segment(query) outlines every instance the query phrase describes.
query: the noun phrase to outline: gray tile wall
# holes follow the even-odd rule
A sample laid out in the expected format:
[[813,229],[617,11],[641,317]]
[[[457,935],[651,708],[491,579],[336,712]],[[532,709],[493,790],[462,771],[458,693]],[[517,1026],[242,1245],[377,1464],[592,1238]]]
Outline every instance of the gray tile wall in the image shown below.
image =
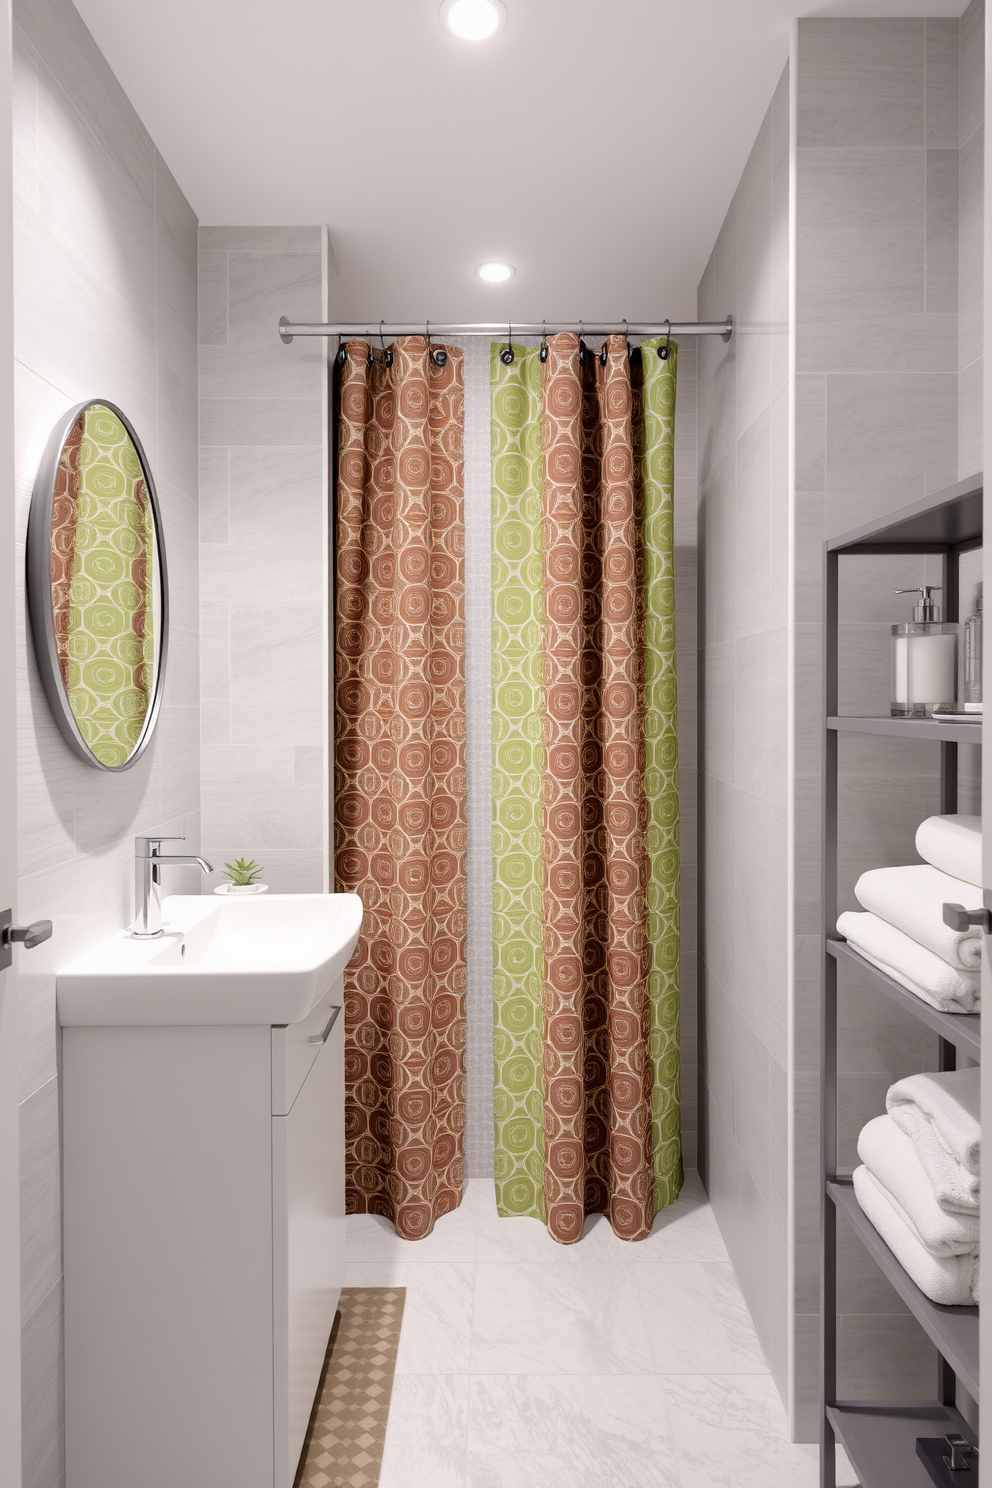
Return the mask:
[[[800,1440],[817,1434],[818,1306],[818,1089],[821,556],[823,538],[954,481],[980,465],[982,6],[979,0],[958,20],[811,20],[798,23],[796,177],[795,781],[794,1024],[795,1343],[794,1420]],[[854,907],[853,883],[867,868],[917,860],[912,840],[919,820],[939,807],[937,746],[851,738],[841,741],[840,908]],[[841,1239],[839,1392],[887,1396],[931,1392],[934,1356],[915,1321],[850,1236]],[[857,558],[842,565],[841,709],[850,712],[885,711],[888,701],[890,624],[911,614],[893,590],[939,578],[935,559]],[[841,1165],[852,1168],[860,1126],[883,1108],[886,1086],[902,1074],[934,1065],[934,1048],[915,1021],[893,1016],[851,976],[841,978]]]
[[201,786],[203,849],[219,882],[224,862],[236,856],[252,857],[264,866],[263,880],[276,892],[320,892],[329,886],[328,349],[323,339],[300,339],[287,346],[278,338],[278,317],[317,322],[327,318],[329,255],[325,228],[201,227],[199,235],[200,556]]
[[699,319],[735,317],[737,331],[731,343],[700,342],[698,403],[699,667],[700,707],[699,1164],[772,1373],[784,1397],[788,1387],[789,1322],[788,1075],[789,1062],[788,877],[788,543],[789,75],[786,69],[768,110],[698,291]]
[[[196,218],[69,0],[29,0],[15,6],[14,51],[16,461],[19,549],[18,573],[19,917],[53,919],[53,939],[20,959],[16,975],[21,1017],[24,1488],[60,1488],[63,1481],[59,1053],[55,1000],[55,968],[131,920],[132,835],[157,831],[185,836],[199,848],[199,733],[196,421]],[[129,414],[146,448],[159,490],[170,569],[173,631],[164,703],[156,738],[137,766],[122,776],[107,775],[78,763],[58,735],[40,687],[26,625],[23,592],[23,542],[34,475],[52,425],[70,405],[94,397],[109,397]],[[197,891],[196,879],[186,871],[175,874],[174,888]]]

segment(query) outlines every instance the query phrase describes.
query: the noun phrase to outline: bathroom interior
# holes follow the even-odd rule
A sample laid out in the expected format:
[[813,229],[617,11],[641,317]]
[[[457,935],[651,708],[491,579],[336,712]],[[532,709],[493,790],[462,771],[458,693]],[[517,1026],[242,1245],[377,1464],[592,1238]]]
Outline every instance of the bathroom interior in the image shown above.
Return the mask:
[[0,859],[0,1488],[930,1488],[980,1484],[981,995],[992,901],[982,865],[983,447],[992,414],[983,385],[987,56],[983,1],[613,0],[292,0],[280,7],[206,0],[0,0],[0,236],[2,661]]

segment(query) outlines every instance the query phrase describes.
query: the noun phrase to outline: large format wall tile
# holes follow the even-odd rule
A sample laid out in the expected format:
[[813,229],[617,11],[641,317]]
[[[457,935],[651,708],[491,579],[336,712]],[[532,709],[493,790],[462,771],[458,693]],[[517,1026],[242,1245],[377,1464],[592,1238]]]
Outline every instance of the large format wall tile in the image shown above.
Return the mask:
[[[61,1488],[64,1473],[62,1448],[60,1166],[56,968],[131,921],[134,835],[156,831],[187,835],[192,849],[199,847],[198,605],[196,427],[196,218],[69,0],[32,0],[15,8],[15,273],[16,329],[15,456],[19,558],[18,586],[19,916],[53,919],[54,936],[16,967],[21,1020],[24,1488]],[[53,424],[72,404],[93,397],[109,397],[125,409],[143,441],[159,490],[174,602],[172,643],[159,731],[137,767],[118,777],[94,771],[72,756],[54,725],[41,689],[26,620],[22,568],[28,508],[38,462]],[[196,891],[199,886],[186,871],[175,874],[168,887]]]
[[849,20],[842,27],[830,19],[804,21],[798,59],[798,90],[800,102],[797,143],[801,147],[857,145],[862,146],[910,146],[924,143],[925,24],[923,20]]
[[283,345],[278,334],[279,315],[312,322],[326,316],[328,259],[325,229],[211,228],[200,230],[200,629],[203,850],[218,869],[234,856],[256,857],[265,867],[265,882],[284,891],[320,891],[329,884],[328,844],[330,801],[328,554],[329,550],[327,348],[320,338]]

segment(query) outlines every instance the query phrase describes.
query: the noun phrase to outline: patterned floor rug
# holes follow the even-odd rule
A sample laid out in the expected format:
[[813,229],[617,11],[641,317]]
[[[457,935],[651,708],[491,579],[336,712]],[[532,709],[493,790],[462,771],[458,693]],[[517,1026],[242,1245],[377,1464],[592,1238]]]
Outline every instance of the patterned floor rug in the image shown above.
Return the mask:
[[378,1484],[406,1290],[401,1288],[343,1288],[340,1307],[331,1337],[324,1371],[301,1460],[295,1488],[375,1488]]

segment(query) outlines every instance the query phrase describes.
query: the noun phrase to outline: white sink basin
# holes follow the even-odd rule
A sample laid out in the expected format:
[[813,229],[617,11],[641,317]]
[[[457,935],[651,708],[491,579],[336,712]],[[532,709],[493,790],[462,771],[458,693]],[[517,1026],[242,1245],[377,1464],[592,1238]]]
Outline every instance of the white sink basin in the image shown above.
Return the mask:
[[61,1025],[289,1024],[303,1021],[341,974],[357,943],[364,910],[359,896],[351,894],[225,897],[172,895],[163,901],[163,937],[138,941],[125,930],[99,944],[57,972],[57,996]]

